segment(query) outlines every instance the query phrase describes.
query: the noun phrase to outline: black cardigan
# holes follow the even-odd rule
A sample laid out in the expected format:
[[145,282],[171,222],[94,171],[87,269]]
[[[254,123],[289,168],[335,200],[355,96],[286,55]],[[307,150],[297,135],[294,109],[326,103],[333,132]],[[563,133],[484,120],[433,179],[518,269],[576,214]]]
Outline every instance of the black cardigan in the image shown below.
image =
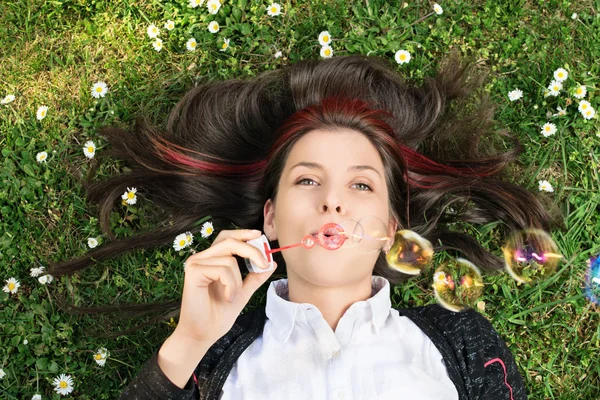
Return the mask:
[[[460,400],[518,400],[527,399],[527,391],[512,354],[502,339],[486,318],[473,309],[458,313],[447,310],[437,304],[417,308],[397,309],[400,315],[408,317],[430,338],[441,354],[449,376],[456,387]],[[196,368],[194,374],[183,389],[176,386],[164,375],[157,362],[158,351],[146,362],[136,377],[125,389],[120,399],[147,400],[151,399],[190,400],[194,399],[211,400],[218,400],[223,386],[237,359],[256,338],[261,335],[266,321],[264,304],[262,307],[239,316],[230,331],[221,338],[212,346]]]

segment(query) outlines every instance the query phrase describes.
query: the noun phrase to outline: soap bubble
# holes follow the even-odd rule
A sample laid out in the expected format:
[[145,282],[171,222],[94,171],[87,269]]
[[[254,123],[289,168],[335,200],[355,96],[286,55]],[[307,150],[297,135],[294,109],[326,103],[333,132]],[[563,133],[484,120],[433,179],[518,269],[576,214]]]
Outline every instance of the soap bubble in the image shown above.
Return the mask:
[[517,281],[523,283],[534,283],[540,281],[549,277],[556,271],[558,263],[562,258],[554,241],[545,231],[538,229],[529,229],[514,233],[507,241],[505,246],[502,247],[507,271]]
[[418,275],[430,264],[434,252],[430,242],[416,233],[410,230],[400,230],[395,233],[394,242],[390,250],[386,255],[386,259],[389,267],[400,272],[411,275]]
[[445,262],[438,267],[435,272],[432,286],[434,290],[435,296],[439,304],[450,311],[459,312],[466,310],[469,307],[473,307],[480,299],[483,293],[484,286],[481,275],[478,268],[473,264],[467,260],[462,258],[457,258],[450,261]]
[[358,221],[351,235],[351,239],[358,252],[366,254],[378,252],[382,250],[388,240],[386,224],[380,219],[374,216],[365,216]]
[[594,256],[586,261],[588,269],[586,274],[585,285],[585,292],[588,299],[596,304],[600,304],[600,256]]
[[[340,248],[347,249],[355,249],[360,253],[372,253],[381,251],[388,239],[387,234],[387,228],[384,222],[376,216],[365,216],[358,221],[347,219],[337,223],[328,223],[323,225],[314,237],[314,242],[329,250],[336,250]],[[308,236],[303,239],[303,246],[307,248],[311,248],[315,245],[310,241],[311,237]]]

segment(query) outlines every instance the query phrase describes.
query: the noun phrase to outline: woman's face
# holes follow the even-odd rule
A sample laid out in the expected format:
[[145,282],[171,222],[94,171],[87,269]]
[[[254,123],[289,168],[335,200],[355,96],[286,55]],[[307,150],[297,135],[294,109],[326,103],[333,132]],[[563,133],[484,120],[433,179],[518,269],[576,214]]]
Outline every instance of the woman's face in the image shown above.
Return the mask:
[[[272,240],[277,239],[281,247],[300,242],[306,236],[316,231],[323,225],[330,222],[337,223],[350,219],[357,221],[366,216],[376,216],[383,224],[388,236],[392,238],[397,226],[390,212],[387,188],[383,163],[377,150],[363,134],[352,129],[318,130],[309,132],[297,141],[292,148],[279,181],[276,203],[269,199],[264,206],[265,230]],[[289,277],[296,275],[316,285],[335,286],[362,280],[371,275],[380,251],[365,253],[360,245],[350,248],[344,245],[337,250],[328,250],[316,244],[311,250],[300,246],[282,251]],[[352,166],[368,166],[368,168],[351,169]]]

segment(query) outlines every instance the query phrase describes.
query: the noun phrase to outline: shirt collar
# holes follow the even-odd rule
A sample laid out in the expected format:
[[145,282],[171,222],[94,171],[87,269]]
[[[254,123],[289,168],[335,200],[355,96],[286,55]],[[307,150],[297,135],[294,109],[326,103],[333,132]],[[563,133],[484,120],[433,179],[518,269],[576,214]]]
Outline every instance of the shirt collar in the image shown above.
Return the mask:
[[[285,342],[288,340],[297,322],[298,313],[305,312],[307,306],[317,308],[313,305],[308,303],[296,303],[289,301],[288,279],[283,278],[276,281],[271,282],[267,294],[266,307],[265,311],[267,316],[271,321],[273,333],[278,340]],[[371,297],[366,300],[355,302],[346,312],[353,308],[362,308],[369,311],[368,319],[373,326],[377,334],[383,326],[390,312],[391,307],[390,292],[390,285],[388,279],[378,276],[372,276],[371,286],[372,290]]]

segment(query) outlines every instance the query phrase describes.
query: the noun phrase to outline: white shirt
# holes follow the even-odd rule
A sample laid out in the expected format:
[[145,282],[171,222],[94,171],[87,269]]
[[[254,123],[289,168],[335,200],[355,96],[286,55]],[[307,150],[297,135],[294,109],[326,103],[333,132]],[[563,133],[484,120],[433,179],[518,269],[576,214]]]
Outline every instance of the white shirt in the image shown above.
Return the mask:
[[458,394],[454,385],[449,378],[440,353],[432,342],[409,318],[402,316],[391,306],[389,281],[383,277],[372,276],[372,297],[365,301],[358,301],[348,308],[333,331],[316,306],[308,303],[295,303],[288,300],[288,281],[284,278],[271,283],[267,292],[266,309],[266,321],[263,332],[239,357],[222,388],[221,400],[294,399],[355,400],[369,399],[458,400]]

